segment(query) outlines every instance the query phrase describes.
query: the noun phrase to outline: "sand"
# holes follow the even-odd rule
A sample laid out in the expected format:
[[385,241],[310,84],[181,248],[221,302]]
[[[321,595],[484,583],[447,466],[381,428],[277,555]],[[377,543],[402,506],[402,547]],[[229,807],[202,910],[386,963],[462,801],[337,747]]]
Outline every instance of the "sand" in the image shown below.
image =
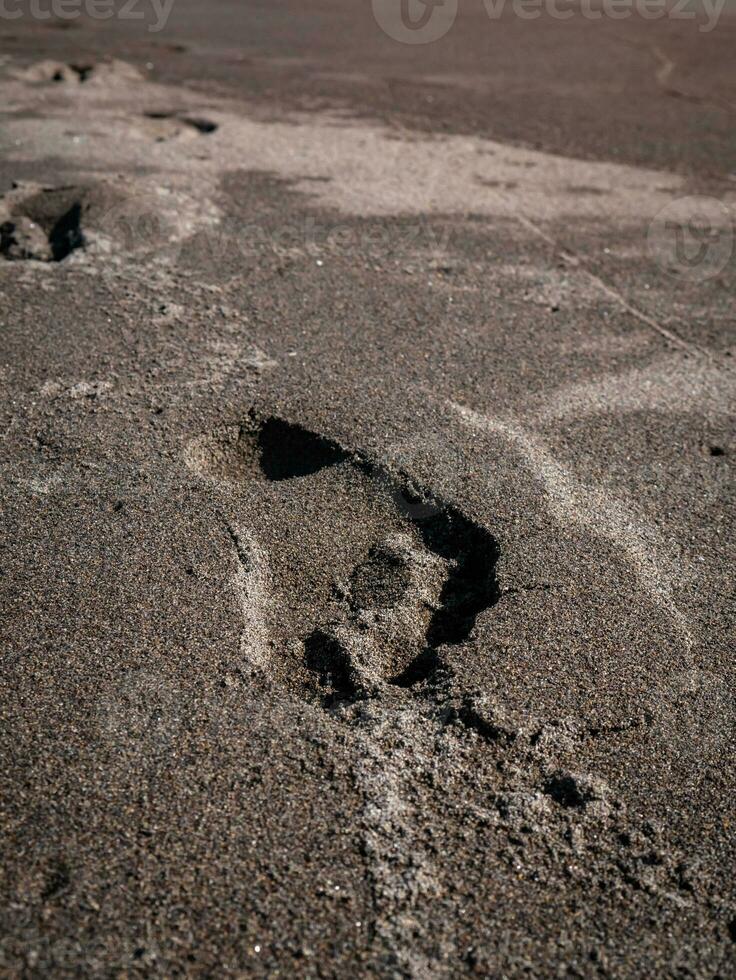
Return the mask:
[[[129,23],[13,21],[0,43],[3,102],[0,139],[1,620],[2,624],[0,972],[4,976],[736,977],[736,674],[733,655],[734,263],[732,16],[703,36],[688,22],[496,22],[463,10],[447,41],[411,50],[380,35],[367,8],[254,8],[177,1],[167,31],[153,35]],[[664,222],[695,197],[712,223],[707,262],[691,268],[669,249]]]

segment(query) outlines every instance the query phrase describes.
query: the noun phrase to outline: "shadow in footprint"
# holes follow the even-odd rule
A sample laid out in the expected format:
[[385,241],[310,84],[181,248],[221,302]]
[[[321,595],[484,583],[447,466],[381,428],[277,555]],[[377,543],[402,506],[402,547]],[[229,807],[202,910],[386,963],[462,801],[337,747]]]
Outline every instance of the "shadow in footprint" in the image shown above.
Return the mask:
[[498,545],[488,532],[451,507],[438,514],[416,524],[425,543],[430,550],[453,563],[441,596],[441,605],[432,618],[427,634],[428,645],[435,648],[447,644],[460,644],[469,637],[479,613],[495,604],[500,596],[495,570],[499,555]]
[[49,240],[53,261],[61,261],[73,251],[84,246],[85,242],[81,227],[81,217],[82,211],[80,203],[74,203],[70,209],[59,217],[51,229],[49,235]]
[[426,633],[426,648],[408,664],[400,674],[390,679],[390,683],[400,687],[409,688],[431,679],[442,665],[438,651],[441,646],[462,644],[469,638],[480,613],[494,605],[501,596],[496,576],[496,567],[500,553],[497,543],[489,533],[453,508],[448,507],[431,517],[414,522],[428,550],[448,561],[448,573],[440,595],[440,604],[432,615]]
[[335,465],[346,460],[348,456],[338,445],[297,425],[274,418],[269,418],[261,425],[258,435],[258,443],[260,466],[264,476],[271,481],[287,480],[311,475],[326,467]]
[[329,692],[323,699],[323,705],[328,708],[340,701],[354,701],[359,694],[350,672],[350,665],[344,647],[335,639],[322,630],[316,630],[304,640],[305,664],[317,676],[321,687]]
[[176,111],[169,111],[151,110],[144,112],[144,117],[155,121],[170,120],[188,127],[201,135],[209,135],[217,131],[219,127],[218,124],[204,117],[200,117],[183,115]]
[[441,666],[441,662],[436,649],[429,647],[412,660],[401,673],[389,679],[389,683],[395,686],[403,688],[410,688],[425,682],[435,675]]

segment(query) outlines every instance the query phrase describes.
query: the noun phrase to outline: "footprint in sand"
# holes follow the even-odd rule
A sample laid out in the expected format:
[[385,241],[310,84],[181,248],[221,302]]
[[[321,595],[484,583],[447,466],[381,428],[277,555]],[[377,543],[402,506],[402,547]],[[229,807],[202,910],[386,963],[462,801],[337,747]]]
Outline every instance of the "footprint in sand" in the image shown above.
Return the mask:
[[[467,641],[478,615],[498,599],[495,569],[499,549],[490,533],[454,508],[412,484],[411,479],[296,424],[251,413],[240,425],[222,427],[189,443],[184,458],[191,469],[203,477],[229,486],[239,517],[227,525],[241,564],[241,593],[258,605],[260,635],[268,635],[267,649],[250,660],[264,665],[290,689],[327,707],[372,696],[387,686],[406,689],[429,679],[440,665],[440,647]],[[259,577],[250,584],[247,575]]]
[[219,129],[218,124],[211,120],[201,116],[194,116],[175,110],[151,110],[144,113],[139,125],[140,131],[159,142],[164,142],[175,139],[179,140],[211,135]]
[[133,65],[117,59],[69,63],[50,60],[43,60],[13,74],[18,79],[27,83],[40,85],[71,86],[85,85],[95,88],[111,88],[128,83],[138,83],[144,80],[142,73]]
[[168,191],[163,195],[157,185],[138,181],[114,178],[65,186],[50,187],[30,182],[17,182],[10,191],[0,197],[0,260],[13,261],[62,262],[79,249],[101,260],[103,270],[110,260],[123,255],[127,260],[173,262],[183,241],[197,226],[196,203],[187,195]]
[[77,187],[44,188],[37,185],[18,185],[0,200],[0,256],[9,261],[34,260],[48,262],[61,262],[76,249],[85,247],[85,239],[82,229],[83,201]]

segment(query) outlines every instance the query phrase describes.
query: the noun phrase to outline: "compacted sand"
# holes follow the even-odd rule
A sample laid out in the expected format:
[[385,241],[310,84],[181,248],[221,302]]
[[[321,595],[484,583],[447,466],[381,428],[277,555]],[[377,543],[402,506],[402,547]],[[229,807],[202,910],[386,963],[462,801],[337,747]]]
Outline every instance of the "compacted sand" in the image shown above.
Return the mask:
[[[0,211],[1,658],[1,976],[736,977],[736,668],[734,664],[734,262],[726,252],[736,206],[732,18],[704,35],[691,22],[489,21],[469,8],[438,44],[410,49],[383,36],[364,5],[255,7],[179,1],[163,34],[117,22],[5,22],[1,46]],[[713,267],[692,276],[668,254],[662,209],[696,195],[712,210]]]

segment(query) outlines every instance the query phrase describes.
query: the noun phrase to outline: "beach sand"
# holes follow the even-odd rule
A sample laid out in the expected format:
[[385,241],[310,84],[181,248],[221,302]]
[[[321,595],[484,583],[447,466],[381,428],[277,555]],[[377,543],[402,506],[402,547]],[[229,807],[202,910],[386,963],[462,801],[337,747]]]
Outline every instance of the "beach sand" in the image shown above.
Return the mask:
[[[489,20],[482,10],[463,9],[448,36],[426,47],[397,44],[379,30],[368,7],[324,2],[314,9],[177,2],[164,32],[119,21],[9,21],[0,43],[3,102],[0,136],[0,441],[3,514],[0,543],[2,856],[0,970],[3,976],[736,977],[736,669],[734,665],[734,143],[733,14],[707,34],[688,21]],[[711,227],[703,265],[680,262],[667,231],[705,214]]]

